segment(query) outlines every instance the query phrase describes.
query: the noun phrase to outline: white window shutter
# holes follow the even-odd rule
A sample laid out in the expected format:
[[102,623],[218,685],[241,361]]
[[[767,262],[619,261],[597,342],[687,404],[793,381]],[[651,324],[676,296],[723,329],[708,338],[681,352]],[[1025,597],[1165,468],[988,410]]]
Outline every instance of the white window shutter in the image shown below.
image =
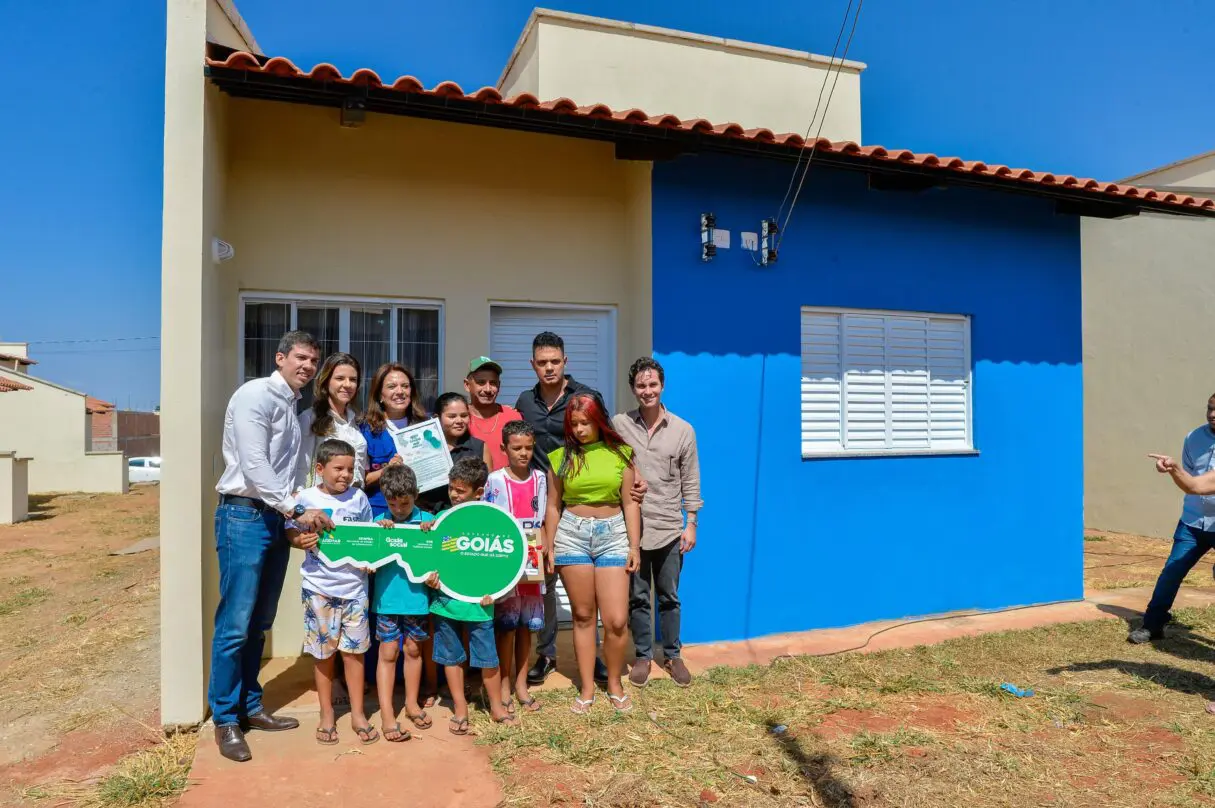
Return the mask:
[[933,318],[929,322],[928,354],[931,404],[929,429],[933,448],[948,449],[968,449],[972,447],[970,428],[970,394],[969,321],[955,318]]
[[890,453],[971,450],[970,393],[969,319],[963,316],[807,308],[802,311],[801,435],[803,456],[857,453]]
[[843,451],[842,433],[843,415],[842,407],[840,317],[835,314],[803,312],[801,326],[802,360],[801,403],[801,437],[803,455]]

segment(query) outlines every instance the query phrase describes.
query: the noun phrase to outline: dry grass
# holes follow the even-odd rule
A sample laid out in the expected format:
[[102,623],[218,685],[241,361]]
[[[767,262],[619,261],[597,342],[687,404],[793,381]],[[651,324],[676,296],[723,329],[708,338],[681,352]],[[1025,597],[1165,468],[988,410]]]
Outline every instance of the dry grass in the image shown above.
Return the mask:
[[[1153,586],[1171,549],[1172,540],[1142,537],[1132,535],[1089,532],[1084,537],[1086,588],[1090,590],[1106,590]],[[1211,565],[1201,562],[1184,579],[1183,586],[1196,587],[1210,587],[1214,585]]]
[[[1173,637],[1156,647],[1127,645],[1122,622],[1099,621],[954,640],[935,646],[860,655],[782,660],[770,667],[714,668],[684,691],[663,680],[633,694],[637,706],[629,714],[615,715],[602,697],[587,719],[568,713],[568,692],[539,693],[545,709],[515,729],[493,725],[482,715],[475,722],[504,781],[509,805],[694,806],[699,804],[857,807],[882,806],[970,806],[988,808],[1048,804],[1074,806],[1194,806],[1215,804],[1215,720],[1203,713],[1204,698],[1215,698],[1211,665],[1215,657],[1215,608],[1179,612]],[[998,688],[1005,681],[1037,690],[1032,698],[1016,699]]]
[[129,756],[120,761],[111,772],[95,782],[67,782],[24,789],[20,796],[31,803],[80,808],[149,808],[170,804],[185,790],[197,742],[197,733],[179,733],[165,738],[153,748]]

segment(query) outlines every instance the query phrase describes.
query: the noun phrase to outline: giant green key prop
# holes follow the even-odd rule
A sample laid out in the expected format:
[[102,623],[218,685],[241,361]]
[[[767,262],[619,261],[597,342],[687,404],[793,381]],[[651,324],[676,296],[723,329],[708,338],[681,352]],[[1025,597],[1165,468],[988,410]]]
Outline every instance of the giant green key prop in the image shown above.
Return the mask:
[[496,598],[508,593],[522,576],[526,559],[526,539],[519,523],[507,512],[493,505],[479,502],[471,502],[456,506],[440,515],[431,531],[423,532],[418,525],[399,525],[390,529],[367,523],[337,523],[332,531],[321,535],[316,547],[321,559],[330,566],[352,563],[377,568],[392,563],[400,564],[411,581],[421,584],[432,571],[438,571],[441,590],[461,601],[478,602],[487,594]]

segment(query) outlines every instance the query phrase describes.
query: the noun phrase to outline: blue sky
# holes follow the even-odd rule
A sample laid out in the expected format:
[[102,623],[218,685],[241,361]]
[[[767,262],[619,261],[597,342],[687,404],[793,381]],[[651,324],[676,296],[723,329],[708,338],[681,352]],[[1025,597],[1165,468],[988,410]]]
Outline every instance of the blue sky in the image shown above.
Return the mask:
[[[6,124],[0,131],[0,340],[31,341],[41,376],[126,406],[150,407],[159,401],[159,342],[159,310],[164,4],[150,0],[110,3],[65,1],[10,4],[0,39],[3,62],[20,79],[9,83]],[[870,65],[861,81],[865,142],[1113,180],[1215,147],[1215,111],[1209,86],[1215,63],[1215,18],[1205,0],[867,0],[849,56]],[[494,83],[534,3],[517,0],[457,0],[423,3],[406,0],[242,0],[237,4],[266,53],[288,56],[304,67],[330,60],[345,72],[371,66],[386,79],[412,73],[429,85],[450,78],[468,89]],[[781,2],[553,0],[552,7],[829,54],[848,0]]]

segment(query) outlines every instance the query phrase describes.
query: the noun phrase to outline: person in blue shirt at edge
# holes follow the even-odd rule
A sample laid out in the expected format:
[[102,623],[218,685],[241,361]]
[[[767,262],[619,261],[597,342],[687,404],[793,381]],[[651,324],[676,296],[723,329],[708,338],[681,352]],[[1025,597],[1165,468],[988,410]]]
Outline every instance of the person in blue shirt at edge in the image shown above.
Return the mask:
[[[383,736],[390,742],[405,742],[412,736],[393,718],[392,707],[398,655],[404,647],[405,716],[419,730],[429,729],[433,723],[419,702],[425,658],[430,656],[431,642],[429,624],[430,594],[424,584],[412,582],[398,564],[392,563],[379,568],[375,573],[373,596],[376,638],[379,642],[376,681],[378,701],[383,707],[381,711]],[[388,504],[387,511],[374,517],[382,527],[391,528],[398,524],[417,524],[432,520],[434,515],[417,507],[418,488],[415,472],[405,464],[394,464],[386,467],[379,480],[379,488]],[[433,665],[429,668],[429,693],[438,691]]]
[[1166,455],[1153,456],[1161,473],[1172,473],[1179,486],[1188,493],[1184,496],[1182,513],[1174,533],[1172,550],[1158,579],[1144,615],[1142,626],[1131,631],[1128,636],[1128,642],[1139,644],[1164,638],[1164,626],[1173,619],[1170,611],[1183,579],[1207,552],[1215,546],[1215,496],[1200,494],[1192,483],[1188,489],[1181,482],[1185,477],[1194,482],[1215,468],[1215,394],[1206,404],[1206,424],[1191,431],[1184,440],[1180,466]]

